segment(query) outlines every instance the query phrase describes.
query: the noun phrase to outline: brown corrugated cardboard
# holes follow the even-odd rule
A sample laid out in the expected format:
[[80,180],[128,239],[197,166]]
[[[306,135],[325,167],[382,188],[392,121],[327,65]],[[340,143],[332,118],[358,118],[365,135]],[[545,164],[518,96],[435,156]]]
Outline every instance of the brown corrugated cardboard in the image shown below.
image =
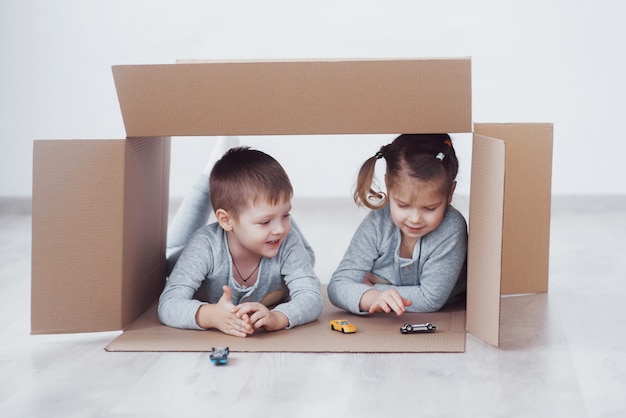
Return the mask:
[[128,137],[145,136],[303,134],[342,134],[412,132],[471,132],[471,61],[467,59],[430,59],[425,60],[321,61],[206,63],[130,66],[114,66],[113,73]]
[[500,341],[500,325],[501,295],[536,293],[548,292],[549,233],[551,200],[552,124],[504,124],[476,124],[473,147],[468,260],[467,330],[493,345],[498,346]]
[[[123,234],[124,153],[125,141],[38,141],[34,142],[32,218],[32,244],[31,327],[33,333],[48,332],[71,332],[108,330],[122,327],[121,318],[120,280],[106,280],[107,277],[120,278],[122,274],[121,253]],[[93,314],[80,315],[89,311]]]
[[503,140],[506,148],[505,179],[504,187],[506,194],[504,201],[502,272],[502,294],[544,293],[548,291],[549,246],[550,230],[553,124],[480,124],[474,125],[475,133]]
[[[128,138],[120,141],[37,141],[35,148],[33,202],[33,333],[97,331],[123,328],[152,305],[163,284],[165,272],[163,262],[167,220],[169,140],[159,136],[205,135],[468,132],[472,131],[470,59],[458,59],[204,63],[162,65],[116,66],[113,71]],[[476,126],[471,193],[467,329],[495,346],[499,340],[501,293],[547,292],[552,125],[498,124]],[[528,200],[533,200],[533,228],[527,228]],[[45,306],[54,298],[54,306]]]
[[500,300],[503,217],[505,162],[505,147],[503,141],[475,135],[473,146],[468,251],[467,330],[487,342],[498,346],[500,325]]
[[165,269],[164,255],[169,171],[169,138],[134,138],[125,140],[109,140],[35,141],[34,145],[31,313],[31,333],[54,333],[119,330],[136,318],[158,297],[164,283]]
[[[291,329],[271,333],[259,331],[249,338],[232,337],[215,330],[203,332],[170,328],[160,323],[157,316],[157,303],[153,305],[137,320],[124,330],[125,331],[106,347],[106,351],[210,351],[212,347],[228,346],[232,352],[323,352],[382,353],[463,352],[465,348],[465,306],[461,304],[447,307],[436,313],[406,313],[400,318],[394,315],[378,314],[367,316],[352,315],[333,306],[329,303],[324,286],[325,305],[319,320]],[[433,323],[436,327],[436,332],[424,334],[402,334],[399,329],[406,321],[412,324]],[[330,323],[331,319],[347,319],[357,326],[357,333],[350,335],[330,331]]]

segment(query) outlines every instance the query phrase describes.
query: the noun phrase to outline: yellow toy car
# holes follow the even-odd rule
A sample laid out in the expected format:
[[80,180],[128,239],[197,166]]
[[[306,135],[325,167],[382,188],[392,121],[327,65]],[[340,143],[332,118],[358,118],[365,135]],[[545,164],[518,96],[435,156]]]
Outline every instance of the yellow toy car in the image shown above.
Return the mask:
[[356,326],[348,321],[344,319],[338,319],[334,320],[330,321],[331,330],[343,332],[341,333],[355,333],[356,331]]

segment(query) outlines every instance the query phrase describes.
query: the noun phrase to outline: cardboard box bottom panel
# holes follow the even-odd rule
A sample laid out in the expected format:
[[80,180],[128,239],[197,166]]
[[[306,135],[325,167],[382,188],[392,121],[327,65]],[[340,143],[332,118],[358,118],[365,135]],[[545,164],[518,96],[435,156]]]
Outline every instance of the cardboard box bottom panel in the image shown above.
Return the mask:
[[[394,315],[377,314],[370,316],[360,316],[348,314],[330,304],[323,286],[325,305],[319,320],[292,329],[273,332],[260,331],[247,338],[240,338],[227,335],[215,330],[210,330],[203,332],[171,328],[161,324],[157,316],[157,304],[152,305],[144,314],[125,329],[123,333],[106,347],[106,351],[148,351],[205,352],[216,346],[228,346],[232,352],[253,352],[364,353],[413,353],[436,352],[456,353],[465,351],[465,304],[450,306],[437,313],[408,313],[399,318]],[[436,325],[436,332],[424,334],[401,334],[400,327],[406,322],[417,324],[428,322]],[[354,334],[345,335],[330,329],[329,321],[343,317],[357,326]]]

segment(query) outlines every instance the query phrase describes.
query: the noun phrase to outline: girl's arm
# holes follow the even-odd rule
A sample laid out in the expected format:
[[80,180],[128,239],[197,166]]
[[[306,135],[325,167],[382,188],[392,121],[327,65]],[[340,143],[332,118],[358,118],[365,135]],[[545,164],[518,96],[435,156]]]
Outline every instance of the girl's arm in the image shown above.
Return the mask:
[[332,276],[328,286],[328,293],[329,299],[333,305],[356,314],[367,314],[368,310],[362,310],[360,305],[363,295],[372,289],[371,285],[364,283],[367,275],[371,272],[375,262],[380,256],[378,241],[380,235],[376,223],[374,212],[370,212],[361,223],[353,236],[344,256]]
[[[396,304],[396,314],[403,312],[402,304],[409,312],[426,312],[437,311],[447,302],[464,270],[467,250],[467,227],[463,216],[451,206],[449,212],[439,228],[423,238],[424,248],[420,258],[421,262],[420,281],[414,285],[406,284],[400,285],[399,267],[394,260],[397,243],[391,239],[394,233],[383,209],[368,214],[355,233],[344,257],[332,277],[328,286],[329,299],[335,305],[356,314],[367,314],[366,308],[381,302],[379,293],[369,292],[372,288],[362,281],[370,274],[377,275],[388,284],[375,283],[373,288],[378,291],[389,293],[383,296],[392,304]],[[409,300],[411,304],[404,303],[402,299]],[[376,262],[376,271],[372,271]]]
[[467,248],[467,229],[465,221],[461,214],[452,208],[451,211],[437,230],[423,238],[421,255],[422,265],[417,267],[421,269],[419,284],[414,286],[393,286],[385,284],[375,284],[375,288],[382,291],[395,288],[402,297],[413,302],[406,310],[410,312],[432,312],[440,310],[446,303],[455,289],[459,280],[465,280],[465,272]]

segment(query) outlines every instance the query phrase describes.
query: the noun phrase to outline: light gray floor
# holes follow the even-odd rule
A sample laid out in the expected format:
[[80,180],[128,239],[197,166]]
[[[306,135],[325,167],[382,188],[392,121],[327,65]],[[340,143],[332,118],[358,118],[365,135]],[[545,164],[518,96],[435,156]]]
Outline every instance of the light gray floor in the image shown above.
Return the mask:
[[[30,336],[30,215],[0,205],[0,417],[184,416],[213,417],[369,417],[378,416],[477,417],[626,417],[626,208],[626,199],[580,198],[553,205],[550,292],[522,314],[537,326],[519,326],[514,314],[504,314],[502,348],[494,348],[468,334],[465,354],[272,354],[232,353],[227,367],[215,367],[210,363],[208,353],[107,353],[103,349],[119,332],[70,335]],[[326,283],[362,213],[344,205],[335,206],[312,201],[296,201],[294,213],[318,253],[318,274]]]

